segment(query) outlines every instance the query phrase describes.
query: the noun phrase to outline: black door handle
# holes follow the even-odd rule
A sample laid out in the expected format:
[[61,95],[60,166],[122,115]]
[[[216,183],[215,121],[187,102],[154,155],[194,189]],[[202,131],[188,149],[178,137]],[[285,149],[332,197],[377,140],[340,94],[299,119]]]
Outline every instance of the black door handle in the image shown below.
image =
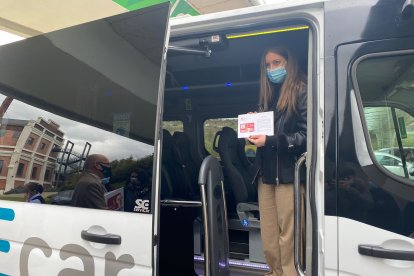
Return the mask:
[[102,235],[89,233],[88,231],[84,230],[82,230],[81,234],[81,238],[88,241],[97,243],[108,244],[121,244],[121,236],[112,234],[106,234]]
[[414,251],[406,251],[398,250],[386,249],[382,247],[374,245],[358,245],[358,250],[359,254],[378,258],[390,259],[399,260],[414,261]]

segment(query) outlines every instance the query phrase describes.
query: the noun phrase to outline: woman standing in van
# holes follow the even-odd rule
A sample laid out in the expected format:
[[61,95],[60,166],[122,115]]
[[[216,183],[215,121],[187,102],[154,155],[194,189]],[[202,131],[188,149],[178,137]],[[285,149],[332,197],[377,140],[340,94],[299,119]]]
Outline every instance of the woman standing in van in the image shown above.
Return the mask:
[[287,47],[279,46],[268,49],[264,53],[261,64],[260,97],[259,101],[260,107],[259,112],[274,111],[274,136],[257,135],[249,137],[249,141],[258,147],[256,160],[258,183],[258,192],[262,243],[266,260],[271,270],[267,275],[290,276],[296,275],[293,257],[293,249],[294,245],[293,236],[294,219],[293,210],[293,187],[295,162],[300,154],[306,151],[307,120],[307,106],[306,79],[304,75],[300,73],[296,57],[295,58]]

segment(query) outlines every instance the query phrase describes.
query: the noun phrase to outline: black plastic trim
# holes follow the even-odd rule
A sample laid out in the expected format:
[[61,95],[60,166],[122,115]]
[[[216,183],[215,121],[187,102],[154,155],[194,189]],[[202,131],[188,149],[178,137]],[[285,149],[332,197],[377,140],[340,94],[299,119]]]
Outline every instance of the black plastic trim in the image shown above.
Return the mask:
[[386,249],[382,247],[374,245],[360,245],[362,244],[358,245],[358,250],[359,254],[372,257],[379,258],[388,259],[399,260],[410,261],[414,261],[414,251],[404,251],[400,250]]
[[106,234],[102,235],[90,233],[88,231],[84,230],[82,230],[81,234],[81,238],[87,241],[104,244],[110,244],[117,245],[121,244],[121,236],[112,234]]

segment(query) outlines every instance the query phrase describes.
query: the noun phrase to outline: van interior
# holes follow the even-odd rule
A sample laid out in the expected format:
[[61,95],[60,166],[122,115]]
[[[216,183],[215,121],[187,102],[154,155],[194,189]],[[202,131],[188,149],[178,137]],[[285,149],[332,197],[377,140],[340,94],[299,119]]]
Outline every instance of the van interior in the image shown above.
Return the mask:
[[[284,24],[237,28],[183,37],[171,37],[168,51],[163,103],[161,187],[159,258],[159,275],[193,275],[201,272],[204,259],[204,239],[200,189],[198,182],[199,171],[203,160],[210,154],[219,160],[223,173],[223,182],[227,208],[230,265],[245,270],[249,268],[263,273],[267,269],[262,251],[256,185],[252,184],[254,173],[255,149],[237,137],[237,115],[258,111],[260,64],[265,49],[281,44],[289,48],[297,57],[301,71],[307,75],[310,34],[309,26],[302,22],[285,22]],[[9,172],[13,178],[7,191],[23,202],[25,176],[31,179],[42,181],[43,187],[57,196],[46,198],[48,204],[71,205],[73,192],[89,151],[110,154],[114,174],[111,180],[116,189],[124,187],[131,169],[140,166],[149,174],[153,171],[154,141],[157,101],[154,91],[158,88],[158,67],[151,67],[151,63],[136,63],[141,57],[134,48],[140,41],[130,34],[136,29],[125,33],[121,41],[124,49],[110,39],[120,37],[109,35],[105,43],[93,36],[101,33],[89,27],[88,40],[82,40],[85,53],[66,41],[66,31],[39,36],[1,48],[2,61],[13,66],[3,67],[0,90],[4,99],[13,101],[2,121],[3,144],[8,146],[7,142],[21,143],[26,156],[16,158],[17,169]],[[39,150],[50,148],[50,156],[44,155],[45,159],[52,160],[49,170],[40,177],[40,167],[30,167],[31,157],[37,154],[34,140],[41,141],[35,134],[46,127],[55,130],[57,139],[48,147],[39,143]],[[96,57],[91,53],[103,45],[113,45],[108,53],[105,47],[96,52],[103,56]],[[146,206],[140,207],[148,213],[152,193],[147,191]],[[109,34],[115,31],[99,20],[93,27],[109,28]],[[83,36],[84,26],[69,29],[74,35],[78,30]],[[159,30],[152,39],[158,43],[163,37]],[[36,65],[49,61],[42,66],[42,70],[36,70]],[[140,150],[140,160],[131,154]],[[53,178],[54,166],[58,166],[57,176]],[[169,204],[168,201],[180,201],[182,204]],[[22,132],[28,136],[21,135],[23,127],[31,131]],[[145,71],[140,77],[133,73]],[[129,24],[127,29],[140,24]],[[54,134],[45,130],[45,136]],[[152,183],[147,176],[145,184]],[[15,197],[2,197],[12,201]],[[153,52],[153,47],[143,47]],[[108,78],[104,72],[116,79]],[[96,61],[106,60],[105,64]],[[134,211],[121,208],[127,212]]]
[[[235,30],[201,34],[189,37],[171,37],[170,47],[182,47],[184,51],[170,51],[167,58],[167,71],[165,83],[163,118],[163,141],[161,197],[162,201],[173,198],[190,201],[200,201],[200,195],[198,181],[198,172],[202,161],[208,154],[218,158],[222,167],[227,210],[229,233],[230,258],[235,266],[242,265],[244,261],[250,264],[252,269],[266,269],[261,247],[259,217],[257,202],[257,187],[253,184],[255,149],[251,146],[246,146],[244,140],[237,138],[237,116],[258,110],[260,63],[265,49],[279,44],[287,46],[297,57],[301,71],[306,74],[308,66],[309,40],[309,27],[303,24],[292,24],[281,26],[262,26],[251,29]],[[203,238],[200,207],[182,208],[175,206],[171,208],[162,205],[161,212],[160,268],[167,267],[171,269],[174,265],[172,260],[168,261],[168,257],[176,254],[188,256],[188,268],[180,260],[181,266],[176,268],[183,273],[193,273],[192,261],[194,257],[197,271],[197,261],[203,261]],[[207,57],[206,50],[211,50],[211,56]],[[183,251],[193,249],[192,254]],[[172,236],[164,231],[173,232]],[[172,225],[174,231],[167,225]]]

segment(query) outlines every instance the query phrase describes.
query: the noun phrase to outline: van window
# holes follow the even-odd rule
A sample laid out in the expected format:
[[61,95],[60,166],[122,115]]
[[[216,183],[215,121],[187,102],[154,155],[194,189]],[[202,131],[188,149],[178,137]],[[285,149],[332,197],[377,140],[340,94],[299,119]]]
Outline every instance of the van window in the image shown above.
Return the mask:
[[[217,119],[209,119],[205,121],[203,126],[204,132],[204,145],[206,150],[212,155],[219,159],[220,159],[219,154],[214,148],[213,142],[216,135],[223,127],[229,127],[233,129],[237,132],[237,118],[219,118]],[[214,146],[217,146],[217,142],[216,145]]]
[[[70,199],[58,195],[60,191],[73,190],[83,169],[84,160],[88,154],[98,153],[106,155],[110,161],[113,172],[110,184],[106,187],[108,191],[122,189],[129,178],[129,174],[135,170],[143,169],[148,175],[152,175],[152,163],[153,145],[144,143],[68,119],[24,103],[14,99],[7,112],[8,117],[14,118],[3,119],[2,126],[6,129],[20,129],[20,135],[15,143],[11,143],[6,137],[0,139],[0,144],[15,148],[24,146],[29,141],[32,145],[34,140],[30,135],[37,135],[46,141],[41,142],[37,148],[26,148],[21,152],[11,149],[12,155],[5,153],[1,160],[18,166],[8,166],[3,178],[0,183],[0,189],[7,194],[16,194],[14,196],[1,199],[23,199],[24,195],[21,187],[32,179],[44,186],[46,202],[61,205],[71,205]],[[86,143],[90,143],[91,147],[89,152],[83,155]],[[37,125],[41,125],[45,128],[43,132],[39,132]],[[32,167],[31,174],[26,173],[27,167]],[[46,147],[46,143],[53,143],[54,147]],[[4,100],[5,96],[1,96],[0,101]]]
[[[94,185],[84,185],[85,195],[95,195],[100,204],[92,206],[75,205],[81,207],[121,210],[126,206],[127,194],[129,211],[134,212],[150,213],[152,182],[152,165],[157,122],[158,94],[165,53],[165,24],[157,16],[166,16],[164,8],[152,10],[158,14],[144,10],[103,19],[4,45],[0,49],[0,103],[11,103],[5,110],[1,110],[1,128],[6,130],[6,134],[0,137],[0,146],[8,149],[0,154],[0,159],[4,160],[3,172],[0,181],[0,193],[16,194],[8,198],[24,198],[23,187],[34,176],[37,183],[43,186],[43,196],[47,202],[59,205],[71,205],[71,199],[67,195],[80,195],[70,192],[61,196],[61,191],[76,189],[87,167],[95,167],[99,174],[90,173],[84,182]],[[97,161],[87,162],[93,154],[105,155]],[[135,184],[124,189],[129,182]],[[138,177],[131,177],[133,172]],[[159,24],[153,24],[155,19]],[[90,202],[85,198],[84,203]]]
[[[124,197],[124,188],[128,182],[132,172],[141,172],[146,175],[149,188],[147,194],[143,195],[146,199],[150,198],[152,171],[152,157],[154,148],[152,144],[140,142],[130,137],[132,133],[123,132],[121,136],[114,126],[111,132],[72,119],[57,115],[15,99],[7,110],[8,119],[2,119],[2,126],[6,129],[18,129],[20,135],[13,144],[4,137],[0,137],[0,145],[6,144],[12,148],[11,153],[4,153],[0,158],[10,164],[17,164],[5,167],[7,171],[4,178],[0,180],[0,189],[11,196],[0,198],[23,201],[25,195],[22,187],[27,183],[34,180],[44,187],[43,196],[46,202],[58,205],[71,205],[71,197],[79,179],[84,171],[85,158],[92,154],[103,154],[109,159],[112,170],[112,176],[109,183],[105,185],[105,195],[109,209],[122,210],[124,206],[121,198],[110,200],[111,191],[114,196]],[[28,141],[33,145],[35,141],[32,136],[38,136],[40,141],[37,147],[27,147]],[[5,96],[0,96],[0,102],[5,99]],[[36,126],[42,126],[41,132]],[[20,151],[14,149],[24,148]],[[30,173],[25,172],[31,168]],[[114,125],[118,122],[114,119]]]
[[184,130],[183,122],[178,120],[176,121],[163,121],[163,129],[165,129],[169,131],[171,135],[175,133],[173,132],[183,132]]
[[371,58],[362,61],[358,66],[356,72],[356,76],[363,105],[365,121],[371,144],[377,163],[387,170],[389,173],[414,181],[414,107],[413,103],[414,83],[414,55],[396,55]]

